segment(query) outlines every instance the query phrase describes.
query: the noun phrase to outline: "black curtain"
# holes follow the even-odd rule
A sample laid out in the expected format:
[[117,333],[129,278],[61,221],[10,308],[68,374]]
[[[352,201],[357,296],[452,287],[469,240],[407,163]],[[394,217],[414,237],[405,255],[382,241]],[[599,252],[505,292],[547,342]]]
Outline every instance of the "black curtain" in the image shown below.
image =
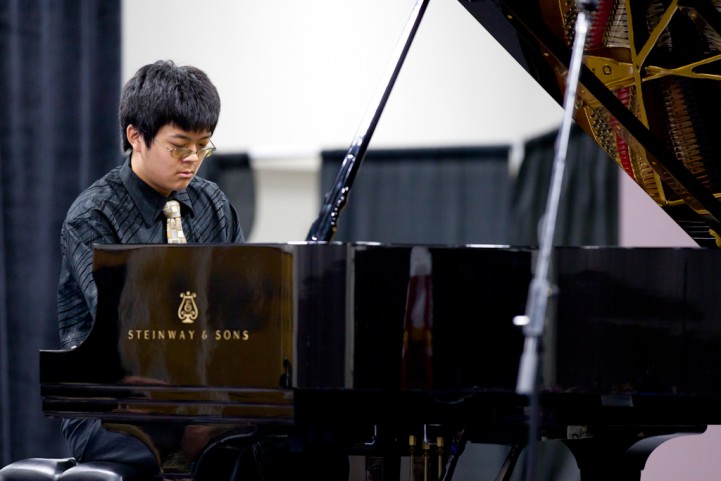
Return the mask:
[[[458,147],[368,150],[353,184],[348,202],[339,219],[335,241],[368,241],[388,243],[460,244],[475,243],[495,244],[504,242],[507,237],[508,197],[512,185],[508,167],[509,146],[490,146],[486,147]],[[346,151],[331,150],[322,152],[321,185],[326,193],[332,188]]]
[[[618,184],[619,167],[586,132],[575,124],[571,129],[567,153],[553,245],[578,246],[588,245],[617,246],[619,237]],[[508,244],[538,246],[541,221],[545,212],[555,155],[558,132],[553,131],[527,141],[524,146],[524,155],[522,164],[509,199],[510,218]]]
[[237,210],[245,238],[248,239],[251,235],[255,219],[256,196],[255,181],[249,155],[242,153],[224,153],[216,154],[202,164],[202,171],[198,174],[209,180],[216,182],[226,195]]
[[[370,241],[387,243],[478,244],[504,244],[518,246],[538,246],[538,224],[545,210],[554,157],[557,132],[553,131],[525,142],[521,168],[517,174],[510,174],[508,159],[510,146],[419,149],[369,150],[356,177],[346,206],[340,215],[335,241]],[[618,245],[618,167],[596,143],[575,125],[569,142],[558,223],[554,243],[558,245]],[[322,152],[322,194],[331,190],[346,152],[334,150]]]
[[58,348],[56,295],[59,267],[59,230],[66,211],[78,193],[121,160],[117,113],[120,85],[120,0],[0,0],[0,103],[2,110],[0,117],[0,350],[0,464],[26,457],[67,455],[66,448],[59,432],[58,421],[45,418],[42,412],[39,388],[38,350]]

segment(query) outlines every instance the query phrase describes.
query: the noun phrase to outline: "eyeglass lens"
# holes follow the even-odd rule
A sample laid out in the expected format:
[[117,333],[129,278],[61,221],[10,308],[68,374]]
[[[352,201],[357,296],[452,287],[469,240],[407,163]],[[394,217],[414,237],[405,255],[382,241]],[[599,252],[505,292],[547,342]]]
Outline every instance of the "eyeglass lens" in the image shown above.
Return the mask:
[[215,149],[210,147],[206,147],[206,148],[196,151],[186,148],[177,148],[171,149],[171,155],[176,159],[183,159],[190,156],[194,153],[197,154],[198,158],[201,160],[212,155]]

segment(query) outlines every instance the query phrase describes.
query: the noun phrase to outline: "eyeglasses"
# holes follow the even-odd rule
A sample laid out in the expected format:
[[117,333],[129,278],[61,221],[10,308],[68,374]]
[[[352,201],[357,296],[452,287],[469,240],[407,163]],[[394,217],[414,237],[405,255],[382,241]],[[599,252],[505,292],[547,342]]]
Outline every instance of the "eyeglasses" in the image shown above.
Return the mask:
[[210,147],[206,147],[194,151],[194,150],[187,148],[171,148],[164,145],[155,138],[153,140],[158,143],[161,147],[170,153],[172,157],[179,160],[184,159],[192,155],[192,154],[196,154],[199,160],[203,160],[206,158],[211,156],[216,150],[214,144],[210,140]]

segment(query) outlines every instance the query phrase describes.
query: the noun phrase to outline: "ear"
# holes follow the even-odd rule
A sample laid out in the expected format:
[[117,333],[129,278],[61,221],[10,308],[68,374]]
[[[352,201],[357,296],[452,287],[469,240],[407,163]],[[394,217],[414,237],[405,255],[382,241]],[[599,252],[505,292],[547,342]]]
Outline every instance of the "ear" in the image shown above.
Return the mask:
[[126,136],[129,142],[132,146],[134,151],[140,151],[143,143],[144,143],[144,139],[141,133],[138,128],[131,124],[129,124],[126,129]]

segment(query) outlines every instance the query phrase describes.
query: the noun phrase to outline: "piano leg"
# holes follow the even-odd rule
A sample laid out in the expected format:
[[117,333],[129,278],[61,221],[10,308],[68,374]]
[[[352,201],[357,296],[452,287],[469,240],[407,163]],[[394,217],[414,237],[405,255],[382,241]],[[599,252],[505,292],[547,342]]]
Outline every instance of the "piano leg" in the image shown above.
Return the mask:
[[496,481],[510,481],[512,475],[514,471],[518,461],[520,455],[523,451],[523,446],[514,444],[515,445],[511,445],[510,449],[496,477]]

